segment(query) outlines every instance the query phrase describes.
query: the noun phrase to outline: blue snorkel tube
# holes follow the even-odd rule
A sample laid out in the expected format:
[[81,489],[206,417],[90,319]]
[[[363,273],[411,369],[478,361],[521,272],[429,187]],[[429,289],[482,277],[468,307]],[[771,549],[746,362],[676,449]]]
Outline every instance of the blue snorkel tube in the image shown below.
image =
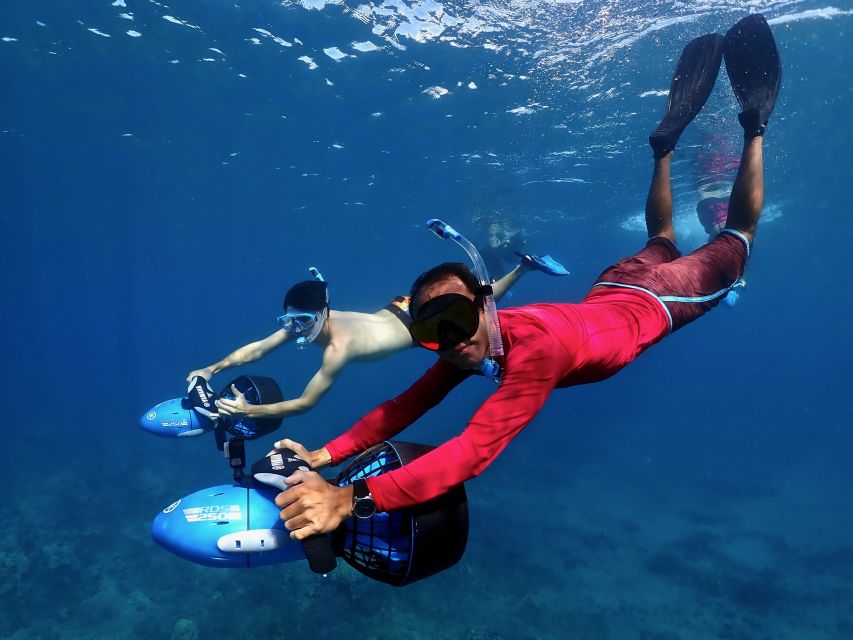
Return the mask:
[[500,381],[500,366],[494,358],[503,356],[504,352],[498,316],[491,285],[491,280],[482,257],[473,244],[451,226],[437,218],[427,220],[427,228],[440,238],[452,240],[464,249],[469,256],[474,266],[475,274],[484,292],[483,297],[484,314],[488,332],[490,357],[483,360],[477,368],[484,376]]

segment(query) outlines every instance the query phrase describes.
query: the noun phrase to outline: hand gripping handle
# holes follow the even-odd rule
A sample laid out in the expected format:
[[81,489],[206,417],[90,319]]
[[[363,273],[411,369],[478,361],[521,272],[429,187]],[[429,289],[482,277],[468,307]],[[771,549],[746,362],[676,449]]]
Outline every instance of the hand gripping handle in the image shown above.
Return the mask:
[[[308,468],[308,464],[289,449],[277,449],[275,453],[256,462],[252,467],[252,475],[258,481],[278,488],[284,491],[289,488],[283,480],[301,468]],[[315,534],[300,541],[311,571],[325,575],[335,569],[337,564],[330,538],[327,534]]]

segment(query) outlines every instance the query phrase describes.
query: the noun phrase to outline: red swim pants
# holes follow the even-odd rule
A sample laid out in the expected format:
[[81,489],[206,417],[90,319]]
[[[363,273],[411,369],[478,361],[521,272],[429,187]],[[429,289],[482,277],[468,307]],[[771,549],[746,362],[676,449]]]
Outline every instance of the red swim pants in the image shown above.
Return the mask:
[[749,254],[749,245],[745,237],[735,230],[725,229],[716,238],[687,256],[682,256],[674,243],[664,237],[655,237],[649,240],[645,248],[635,255],[621,260],[604,271],[597,280],[594,287],[622,287],[646,292],[659,300],[670,318],[670,329],[674,331],[693,321],[717,305],[739,281],[744,271],[746,260]]

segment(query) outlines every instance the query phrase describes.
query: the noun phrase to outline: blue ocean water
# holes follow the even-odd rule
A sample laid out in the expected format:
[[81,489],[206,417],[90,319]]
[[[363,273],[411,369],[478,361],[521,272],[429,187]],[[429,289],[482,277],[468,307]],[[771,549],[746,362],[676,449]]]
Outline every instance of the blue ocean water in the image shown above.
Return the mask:
[[[82,638],[313,637],[514,639],[853,638],[853,507],[850,303],[844,291],[850,272],[851,133],[847,121],[853,110],[853,8],[849,2],[460,2],[387,0],[383,3],[126,1],[74,3],[29,0],[0,6],[0,48],[5,98],[0,105],[4,361],[0,377],[6,396],[2,513],[6,537],[0,553],[0,638]],[[198,567],[162,551],[150,538],[149,522],[163,506],[192,491],[229,480],[211,437],[162,441],[138,429],[137,419],[151,404],[182,393],[186,373],[274,330],[283,292],[317,265],[329,281],[333,307],[371,312],[381,308],[433,263],[463,256],[424,230],[423,221],[437,215],[484,243],[486,220],[496,217],[524,230],[527,248],[553,255],[573,271],[570,279],[528,274],[504,305],[580,300],[600,270],[644,242],[641,215],[652,167],[646,138],[661,114],[672,69],[684,43],[759,10],[769,17],[784,62],[783,90],[765,140],[767,206],[747,275],[749,286],[735,309],[719,309],[658,345],[605,383],[556,392],[538,417],[481,477],[468,484],[472,531],[464,560],[443,574],[399,590],[371,582],[346,566],[320,580],[299,563],[240,572]],[[276,435],[319,447],[371,408],[400,391],[432,362],[431,354],[413,350],[382,362],[351,366],[314,411],[286,422]],[[687,250],[704,239],[694,213],[697,154],[710,135],[722,145],[738,145],[735,103],[723,73],[707,107],[683,137],[673,168],[679,230]],[[436,444],[459,432],[492,386],[472,380],[407,432],[408,439]],[[319,350],[282,349],[246,371],[277,378],[287,395],[297,395],[319,364]],[[260,457],[273,436],[249,449]]]

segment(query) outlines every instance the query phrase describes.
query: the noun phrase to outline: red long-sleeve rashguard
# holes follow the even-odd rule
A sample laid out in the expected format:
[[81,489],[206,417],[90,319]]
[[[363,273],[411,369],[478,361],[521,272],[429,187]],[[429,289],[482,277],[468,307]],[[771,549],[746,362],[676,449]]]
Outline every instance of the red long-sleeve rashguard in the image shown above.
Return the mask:
[[[498,389],[478,409],[462,433],[400,469],[368,479],[367,484],[380,510],[387,511],[424,502],[481,473],[541,409],[553,389],[602,380],[617,372],[669,331],[669,320],[660,303],[647,294],[626,289],[594,289],[582,304],[537,304],[498,312],[504,344],[503,379]],[[406,391],[376,408],[361,419],[347,432],[326,445],[334,464],[379,442],[393,437],[439,403],[456,386],[471,374],[441,359]]]

